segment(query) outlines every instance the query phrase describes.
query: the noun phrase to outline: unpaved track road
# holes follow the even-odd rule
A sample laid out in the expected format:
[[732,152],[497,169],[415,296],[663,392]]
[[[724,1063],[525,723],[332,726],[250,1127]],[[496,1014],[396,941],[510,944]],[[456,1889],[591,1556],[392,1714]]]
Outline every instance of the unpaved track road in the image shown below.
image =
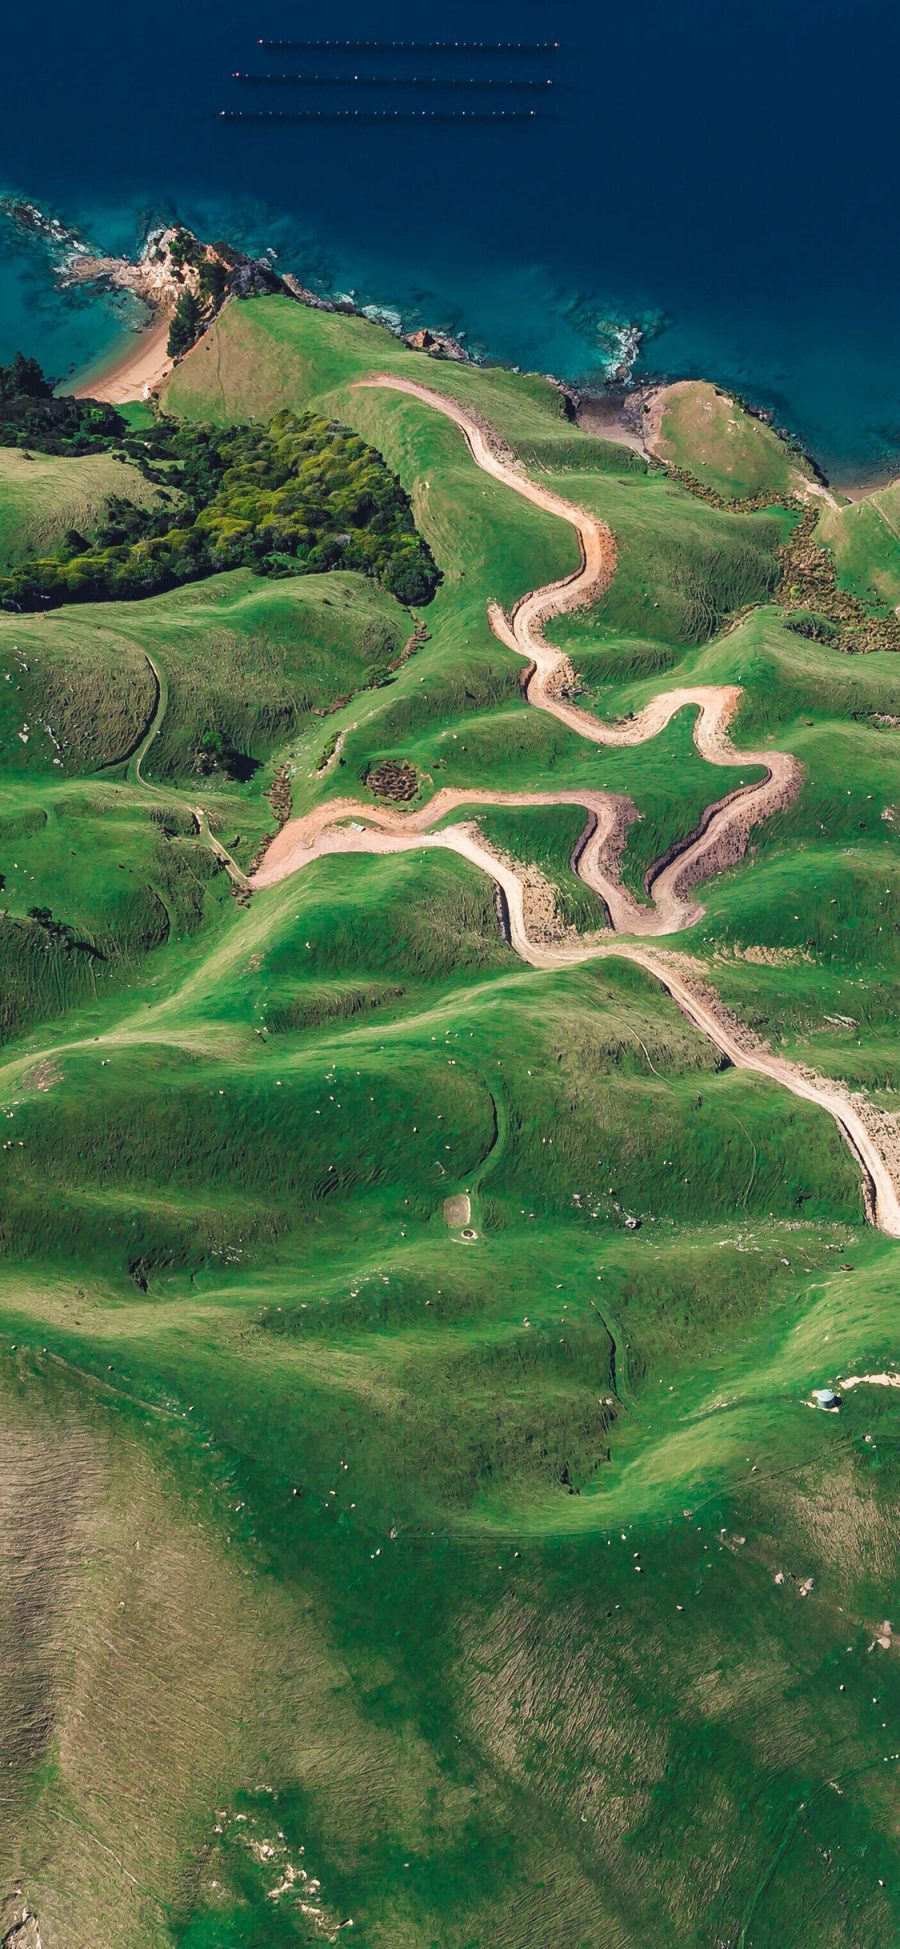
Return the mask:
[[[508,615],[492,604],[488,614],[496,637],[527,660],[524,696],[580,735],[604,746],[635,746],[658,734],[681,708],[695,707],[694,745],[710,764],[764,766],[764,779],[733,792],[707,811],[696,835],[648,877],[653,907],[642,907],[621,885],[615,871],[615,850],[634,811],[629,802],[601,792],[510,793],[442,788],[427,805],[409,814],[350,800],[332,800],[283,826],[250,883],[255,889],[271,886],[323,856],[346,853],[387,854],[438,847],[458,853],[489,875],[504,893],[512,948],[532,967],[551,971],[614,954],[635,962],[660,981],[688,1018],[737,1067],[766,1077],[827,1112],[834,1119],[862,1169],[870,1218],[884,1233],[900,1238],[900,1199],[881,1144],[846,1093],[751,1042],[699,986],[667,957],[634,943],[587,940],[539,943],[529,938],[525,921],[523,880],[512,865],[497,858],[469,825],[431,830],[442,817],[463,805],[579,804],[586,810],[590,826],[577,858],[577,871],[605,902],[614,928],[634,934],[665,934],[685,927],[703,910],[687,896],[700,880],[741,858],[752,825],[791,802],[801,787],[801,767],[789,753],[735,751],[728,732],[742,693],[737,686],[683,686],[662,693],[626,722],[609,726],[567,701],[563,693],[572,675],[567,657],[543,639],[543,626],[550,617],[600,597],[613,577],[616,542],[606,525],[520,472],[513,458],[486,426],[452,401],[418,383],[386,375],[359,381],[362,387],[385,388],[415,396],[459,425],[476,465],[528,501],[570,523],[579,539],[580,563],[571,576],[524,595]],[[362,831],[334,824],[349,817],[368,822]]]
[[[598,791],[519,794],[444,789],[409,815],[353,800],[334,800],[285,825],[269,849],[253,884],[267,885],[304,865],[310,848],[323,849],[325,830],[340,818],[364,819],[398,840],[414,834],[418,844],[444,815],[465,805],[578,804],[588,813],[588,827],[575,864],[579,875],[603,900],[615,930],[643,936],[677,932],[697,919],[703,910],[691,894],[700,880],[735,863],[743,854],[752,825],[790,802],[801,786],[801,768],[792,755],[777,751],[736,751],[727,733],[742,694],[738,686],[684,686],[662,693],[624,723],[607,724],[567,701],[563,693],[573,676],[567,656],[543,640],[543,624],[552,616],[599,598],[609,585],[617,562],[614,538],[608,526],[522,473],[491,431],[451,401],[414,382],[388,376],[363,380],[359,386],[411,393],[459,425],[476,465],[525,499],[573,526],[579,543],[580,565],[570,576],[524,595],[508,616],[495,604],[488,613],[496,637],[528,662],[523,688],[528,701],[583,737],[605,747],[633,747],[657,736],[684,707],[697,709],[693,740],[702,757],[714,765],[762,767],[765,776],[758,783],[738,788],[707,809],[697,831],[647,875],[652,906],[637,901],[620,883],[615,861],[626,829],[636,812],[628,800]],[[462,845],[445,832],[433,840],[474,857],[471,834]],[[349,850],[372,850],[363,835],[347,836]],[[327,850],[345,850],[329,840]]]
[[862,1170],[867,1193],[867,1213],[871,1222],[890,1236],[900,1238],[900,1198],[890,1169],[878,1140],[848,1095],[837,1086],[804,1071],[762,1047],[751,1048],[741,1039],[739,1026],[726,1019],[709,996],[703,996],[689,977],[651,950],[625,944],[613,950],[628,957],[661,981],[689,1019],[710,1038],[735,1067],[751,1071],[783,1085],[795,1095],[825,1110],[836,1122]]

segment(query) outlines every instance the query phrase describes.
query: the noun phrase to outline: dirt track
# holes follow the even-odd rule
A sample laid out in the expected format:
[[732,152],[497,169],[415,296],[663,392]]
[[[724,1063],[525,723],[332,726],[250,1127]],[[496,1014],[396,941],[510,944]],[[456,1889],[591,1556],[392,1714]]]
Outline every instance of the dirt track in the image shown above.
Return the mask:
[[[672,933],[697,918],[702,909],[687,897],[699,881],[742,857],[752,825],[791,802],[801,787],[801,768],[792,755],[776,751],[735,751],[728,732],[742,692],[735,686],[680,687],[664,692],[626,722],[608,726],[566,700],[564,693],[573,674],[566,656],[543,640],[542,627],[551,616],[601,596],[615,571],[615,541],[607,526],[520,472],[513,457],[480,421],[450,400],[415,382],[383,375],[359,383],[412,394],[456,422],[475,461],[486,472],[534,504],[570,523],[578,536],[581,560],[573,575],[523,596],[508,616],[495,604],[488,610],[494,634],[529,663],[523,687],[528,701],[599,745],[632,747],[658,734],[682,707],[697,707],[694,743],[707,762],[720,765],[749,764],[766,768],[762,781],[729,794],[705,813],[698,832],[648,876],[653,907],[642,907],[619,883],[614,864],[634,808],[627,801],[601,792],[512,793],[440,789],[426,806],[406,814],[350,800],[334,800],[283,826],[250,883],[257,888],[269,887],[324,855],[343,853],[388,854],[434,846],[454,851],[487,873],[504,891],[512,947],[533,968],[555,969],[613,953],[638,963],[662,983],[688,1017],[735,1066],[767,1077],[832,1115],[862,1168],[871,1220],[887,1233],[900,1238],[900,1200],[881,1145],[850,1098],[833,1086],[742,1037],[738,1028],[691,977],[665,957],[637,944],[591,939],[539,943],[529,937],[525,920],[523,878],[509,862],[499,860],[469,825],[432,830],[441,817],[463,805],[579,804],[588,812],[588,830],[576,857],[577,872],[604,900],[614,929],[641,935]],[[366,820],[365,831],[335,825],[335,820]]]
[[[301,819],[287,823],[270,848],[253,884],[269,885],[305,864],[308,850],[372,850],[364,834],[344,834],[340,847],[324,834],[337,819],[357,818],[401,841],[414,833],[418,844],[446,814],[465,805],[579,804],[587,811],[589,828],[576,860],[576,871],[604,902],[615,930],[645,936],[678,931],[698,918],[703,909],[688,895],[700,881],[742,857],[752,825],[790,802],[802,783],[800,766],[790,754],[774,751],[735,751],[727,732],[742,693],[735,685],[681,687],[662,693],[624,724],[605,724],[564,698],[573,675],[566,655],[543,640],[542,627],[551,616],[600,597],[615,571],[615,541],[607,526],[520,472],[513,457],[486,427],[452,402],[414,382],[387,376],[363,381],[361,385],[412,393],[453,420],[461,429],[474,460],[486,472],[544,510],[568,522],[577,532],[581,560],[573,575],[524,595],[508,616],[495,604],[488,613],[494,634],[529,664],[523,687],[529,702],[595,743],[609,747],[636,746],[657,735],[682,708],[695,707],[694,745],[709,763],[730,767],[742,762],[765,769],[760,782],[736,790],[708,809],[696,834],[649,872],[650,907],[637,901],[621,885],[615,865],[624,833],[635,813],[628,800],[598,791],[522,794],[443,789],[426,806],[406,815],[352,800],[332,801]],[[443,834],[432,840],[475,858],[473,836]],[[396,850],[380,843],[377,850]]]

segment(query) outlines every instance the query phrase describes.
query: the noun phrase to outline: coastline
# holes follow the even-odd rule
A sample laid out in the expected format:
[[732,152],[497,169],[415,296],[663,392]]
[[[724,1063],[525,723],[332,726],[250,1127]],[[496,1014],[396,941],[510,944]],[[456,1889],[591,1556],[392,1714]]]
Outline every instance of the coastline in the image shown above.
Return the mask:
[[896,472],[880,477],[868,476],[861,480],[857,477],[845,482],[836,478],[832,483],[844,500],[850,503],[859,502],[894,484],[900,477]]
[[[127,332],[98,356],[83,337],[73,356],[45,358],[46,370],[71,373],[58,388],[81,398],[92,395],[115,405],[147,398],[166,378],[171,368],[162,343],[161,314],[170,314],[184,286],[181,278],[176,289],[160,254],[182,226],[152,224],[138,259],[97,255],[80,234],[20,195],[2,194],[0,211],[23,239],[31,238],[45,255],[62,294],[70,283],[93,288],[95,297],[111,285],[147,308],[147,327]],[[250,259],[241,251],[206,245],[204,250],[238,272],[237,296],[280,287],[304,303],[366,317],[412,343],[419,337],[445,340],[449,356],[471,356],[473,361],[561,375],[556,382],[578,402],[583,426],[648,456],[648,441],[633,400],[641,397],[652,405],[656,393],[685,380],[683,367],[638,370],[640,329],[619,328],[622,359],[616,371],[582,371],[564,356],[546,365],[532,347],[527,367],[491,353],[489,340],[473,357],[457,327],[426,332],[421,323],[421,293],[416,293],[410,325],[405,327],[403,309],[373,302],[363,303],[334,286],[309,289],[291,272],[277,273],[274,251]],[[814,457],[820,449],[792,430],[791,416],[780,402],[774,410],[787,426],[786,437],[821,479],[849,501],[857,501],[894,482],[900,472],[900,452],[833,456],[823,463]],[[770,408],[762,410],[752,387],[717,376],[714,360],[704,370],[710,384],[733,394],[738,403],[782,431]],[[29,335],[26,322],[11,326],[10,351]]]
[[591,392],[579,396],[575,415],[578,425],[596,437],[629,448],[645,459],[649,457],[649,451],[640,418],[641,403],[646,396],[645,390],[638,386],[632,394],[625,393],[620,386],[610,385],[605,397]]
[[[76,372],[63,389],[76,398],[94,398],[116,406],[150,399],[170,374],[176,361],[166,351],[172,314],[184,288],[183,271],[177,271],[174,285],[167,251],[178,230],[151,230],[138,261],[93,257],[73,234],[57,226],[56,245],[64,238],[69,250],[62,286],[106,281],[135,295],[148,311],[147,325]],[[547,374],[569,400],[574,417],[583,428],[652,460],[656,453],[664,400],[694,381],[666,373],[633,373],[642,334],[634,332],[629,358],[599,385]],[[239,282],[229,295],[237,298],[279,289],[300,304],[366,317],[416,349],[439,348],[444,357],[477,363],[506,364],[487,355],[474,358],[456,336],[420,327],[406,332],[401,312],[372,304],[361,305],[343,293],[325,297],[306,288],[292,272],[279,273],[264,259],[251,259],[216,245],[200,247],[208,256],[238,271]],[[863,499],[899,478],[896,472],[869,467],[848,469],[849,479],[836,467],[829,478],[801,440],[779,427],[777,431],[819,482],[850,502]],[[730,391],[745,411],[773,425],[773,416],[714,379],[717,390]],[[31,204],[17,206],[30,227],[42,235],[49,221]],[[208,329],[222,303],[203,322]]]
[[[116,406],[149,399],[172,372],[175,362],[166,352],[171,313],[158,310],[142,331],[130,334],[127,343],[80,371],[64,389],[76,398],[94,398]],[[605,394],[580,394],[576,384],[555,378],[562,392],[577,398],[575,417],[581,426],[598,437],[628,448],[646,459],[654,458],[663,403],[673,390],[692,381],[654,378],[650,383],[636,383],[631,391],[611,381]],[[847,502],[859,501],[891,484],[898,475],[887,473],[848,483],[832,477],[829,486]],[[804,455],[816,475],[821,475],[815,459]],[[309,302],[295,290],[290,293],[297,303]],[[366,315],[345,303],[340,309]]]
[[93,398],[115,405],[148,398],[169,374],[174,363],[166,351],[170,320],[167,312],[155,316],[141,332],[131,335],[130,342],[93,366],[83,369],[66,389],[75,398]]

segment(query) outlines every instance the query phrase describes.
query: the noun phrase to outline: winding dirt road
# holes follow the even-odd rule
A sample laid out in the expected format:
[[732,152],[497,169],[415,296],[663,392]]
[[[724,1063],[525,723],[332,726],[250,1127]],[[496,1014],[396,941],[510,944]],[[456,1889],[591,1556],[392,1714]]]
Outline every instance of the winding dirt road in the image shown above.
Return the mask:
[[[764,769],[761,781],[732,791],[707,809],[696,832],[652,867],[646,881],[652,906],[637,901],[620,883],[617,861],[627,828],[637,811],[628,799],[597,791],[518,794],[444,788],[415,813],[407,814],[352,800],[334,800],[298,820],[288,822],[273,842],[253,883],[266,886],[307,864],[308,851],[373,850],[374,834],[345,833],[338,845],[327,830],[341,819],[363,820],[397,841],[420,844],[442,818],[463,806],[577,804],[584,808],[588,821],[573,863],[578,874],[603,900],[615,931],[654,936],[679,931],[700,917],[703,908],[689,895],[700,881],[740,860],[753,825],[788,804],[801,787],[801,768],[792,755],[778,751],[736,751],[728,732],[741,696],[739,687],[699,685],[665,691],[625,722],[608,725],[566,699],[575,677],[566,654],[546,642],[541,631],[550,617],[599,598],[610,583],[616,564],[615,541],[606,524],[574,507],[549,488],[528,478],[489,428],[453,402],[415,382],[384,375],[359,382],[362,388],[388,389],[414,395],[459,425],[476,465],[528,501],[573,526],[579,543],[580,565],[570,576],[524,595],[507,616],[496,603],[488,611],[496,637],[527,662],[522,688],[528,701],[586,739],[606,747],[636,746],[656,736],[684,707],[697,709],[693,740],[704,760],[719,766],[751,765]],[[433,842],[457,850],[482,866],[486,851],[468,829],[433,836]],[[380,841],[376,850],[400,850]]]
[[678,687],[661,694],[624,723],[605,724],[566,699],[574,676],[566,655],[543,640],[543,626],[552,616],[601,596],[616,569],[615,541],[607,525],[521,473],[514,457],[477,417],[424,385],[391,376],[373,376],[359,384],[409,393],[456,422],[478,467],[522,497],[573,526],[579,542],[580,564],[570,576],[524,595],[508,615],[492,604],[488,613],[495,636],[528,662],[522,689],[529,702],[600,746],[635,746],[657,735],[682,708],[695,707],[694,743],[708,763],[763,767],[763,780],[735,790],[707,809],[696,833],[652,868],[647,883],[652,905],[641,905],[621,884],[615,866],[634,808],[628,800],[598,791],[519,793],[441,788],[426,805],[410,813],[337,798],[284,825],[249,884],[256,888],[271,886],[327,854],[389,854],[434,847],[456,852],[489,875],[505,896],[510,943],[525,962],[538,969],[560,969],[613,953],[639,964],[660,981],[687,1017],[736,1067],[762,1075],[824,1110],[834,1119],[862,1169],[869,1218],[884,1232],[900,1238],[900,1198],[876,1127],[879,1114],[834,1086],[752,1042],[701,988],[701,970],[694,981],[674,960],[635,943],[592,937],[538,943],[527,933],[524,875],[490,851],[476,829],[466,823],[434,831],[441,818],[465,805],[580,805],[588,820],[572,865],[604,902],[614,930],[642,936],[672,933],[693,922],[703,910],[690,896],[697,883],[742,858],[752,826],[792,802],[803,776],[798,761],[782,751],[736,751],[728,734],[742,692],[735,686]]

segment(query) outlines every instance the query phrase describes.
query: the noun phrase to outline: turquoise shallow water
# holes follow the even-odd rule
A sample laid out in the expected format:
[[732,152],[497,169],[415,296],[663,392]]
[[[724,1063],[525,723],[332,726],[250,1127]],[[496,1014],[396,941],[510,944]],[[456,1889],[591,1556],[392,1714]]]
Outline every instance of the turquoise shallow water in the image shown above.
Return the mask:
[[[79,14],[50,0],[36,50],[34,24],[20,11],[8,25],[0,104],[0,184],[53,207],[101,247],[133,249],[150,215],[177,214],[205,233],[276,250],[281,267],[432,324],[466,331],[476,348],[573,379],[598,379],[614,353],[609,325],[635,318],[647,326],[638,371],[711,377],[772,408],[839,480],[900,470],[900,257],[893,236],[899,172],[893,95],[900,54],[900,22],[885,0],[778,0],[632,1],[627,18],[579,0],[436,0],[426,16],[408,0],[388,0],[380,11],[353,0],[299,13],[292,0],[157,1],[149,43],[146,16],[98,0]],[[0,358],[22,344],[62,376],[116,340],[127,320],[103,299],[57,295],[43,251],[6,240],[0,275]],[[347,78],[356,71],[385,77],[364,99],[379,107],[539,104],[532,124],[223,123],[220,107],[342,106],[363,99]],[[310,37],[560,40],[552,54],[260,53],[257,38],[303,33]],[[346,79],[312,89],[235,83],[233,68],[326,72]],[[498,84],[494,92],[449,89],[447,79],[475,73]],[[419,94],[395,78],[425,70],[442,85]],[[508,85],[544,74],[554,83],[546,98]]]

